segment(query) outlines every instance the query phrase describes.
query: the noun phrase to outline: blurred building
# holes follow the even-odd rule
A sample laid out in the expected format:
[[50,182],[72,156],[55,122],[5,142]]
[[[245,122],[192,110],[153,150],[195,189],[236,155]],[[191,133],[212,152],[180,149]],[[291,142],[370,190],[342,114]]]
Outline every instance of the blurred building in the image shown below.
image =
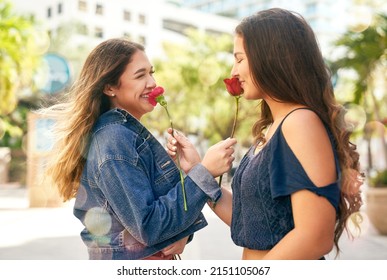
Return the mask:
[[143,0],[139,1],[127,0],[38,0],[31,1],[18,0],[11,0],[14,8],[18,13],[31,14],[39,21],[44,23],[50,35],[54,35],[62,29],[71,25],[75,26],[76,34],[71,35],[72,44],[83,44],[87,43],[93,47],[101,41],[109,38],[125,36],[146,46],[147,53],[150,58],[162,55],[162,42],[185,42],[184,30],[189,27],[213,34],[232,33],[237,23],[236,19],[205,13],[197,10],[181,7],[173,1],[159,0]]
[[86,42],[93,46],[100,41],[108,38],[125,36],[144,44],[150,57],[162,55],[162,41],[185,42],[184,31],[188,26],[211,33],[227,33],[232,34],[235,26],[241,18],[261,10],[276,7],[286,8],[302,14],[312,27],[317,35],[324,56],[331,57],[331,43],[351,26],[360,24],[366,26],[370,23],[373,13],[380,11],[387,12],[387,5],[385,0],[369,0],[365,1],[347,0],[240,0],[146,0],[137,1],[131,0],[36,0],[32,1],[18,0],[11,0],[18,12],[34,14],[35,18],[45,23],[50,33],[55,34],[59,29],[69,25],[75,25],[77,34],[70,37],[74,42],[80,44]]
[[258,11],[270,8],[277,7],[288,9],[300,13],[309,23],[315,32],[320,44],[323,55],[330,58],[332,49],[331,47],[332,43],[336,39],[353,25],[359,25],[368,26],[372,17],[372,13],[380,11],[387,12],[387,2],[384,0],[370,0],[366,1],[346,0],[250,0],[180,0],[179,3],[183,6],[214,14],[222,15],[238,19],[241,19]]

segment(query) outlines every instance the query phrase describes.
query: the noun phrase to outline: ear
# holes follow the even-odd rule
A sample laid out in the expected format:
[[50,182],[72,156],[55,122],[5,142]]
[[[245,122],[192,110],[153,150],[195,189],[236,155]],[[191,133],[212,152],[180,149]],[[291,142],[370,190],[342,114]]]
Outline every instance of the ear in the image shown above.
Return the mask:
[[110,85],[108,84],[104,86],[104,91],[103,89],[104,94],[110,97],[114,97],[115,95],[113,87]]

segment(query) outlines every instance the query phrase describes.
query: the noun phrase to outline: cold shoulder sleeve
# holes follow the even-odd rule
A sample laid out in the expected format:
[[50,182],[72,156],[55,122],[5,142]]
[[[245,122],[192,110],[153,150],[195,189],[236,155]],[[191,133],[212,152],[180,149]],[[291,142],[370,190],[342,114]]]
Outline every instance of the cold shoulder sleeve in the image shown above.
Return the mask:
[[279,131],[272,137],[269,149],[270,157],[269,163],[270,185],[272,198],[277,199],[281,197],[290,195],[299,190],[306,189],[320,196],[326,197],[330,203],[334,206],[337,211],[340,195],[340,173],[337,165],[338,163],[335,155],[337,175],[338,180],[326,186],[318,187],[312,182],[306,173],[301,164],[288,145],[283,135],[280,126]]

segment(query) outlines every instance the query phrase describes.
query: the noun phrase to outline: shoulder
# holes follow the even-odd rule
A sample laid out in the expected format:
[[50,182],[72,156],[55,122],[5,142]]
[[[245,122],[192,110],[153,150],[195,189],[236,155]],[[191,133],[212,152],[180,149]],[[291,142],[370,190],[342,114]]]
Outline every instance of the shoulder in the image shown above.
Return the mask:
[[327,130],[322,121],[316,113],[310,110],[305,109],[293,111],[283,122],[282,127],[283,135],[287,143],[301,164],[312,181],[318,186],[329,184],[335,179],[335,164],[333,151]]
[[328,137],[327,131],[322,121],[316,113],[310,110],[306,109],[300,109],[302,110],[297,110],[288,115],[284,120],[282,126],[282,131],[285,137],[288,142],[296,144],[300,142],[306,142],[309,140],[315,142],[312,140],[317,140]]
[[129,140],[127,139],[133,138],[137,136],[137,134],[126,126],[119,122],[116,122],[112,123],[108,123],[98,127],[94,132],[94,137],[99,138],[103,138],[110,141],[107,142],[125,142]]
[[106,155],[108,158],[111,157],[127,156],[132,157],[136,154],[136,142],[138,135],[126,126],[121,124],[117,122],[118,123],[110,123],[103,126],[99,127],[99,129],[92,134],[90,144],[91,144],[90,148],[95,149],[99,152],[100,155]]

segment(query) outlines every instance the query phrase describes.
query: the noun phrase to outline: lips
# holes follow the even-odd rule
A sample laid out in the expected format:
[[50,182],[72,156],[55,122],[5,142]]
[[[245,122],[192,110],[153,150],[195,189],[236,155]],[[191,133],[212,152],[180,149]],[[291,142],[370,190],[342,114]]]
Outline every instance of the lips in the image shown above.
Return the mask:
[[148,93],[141,94],[140,97],[143,98],[149,98],[149,96],[150,92],[146,92]]

